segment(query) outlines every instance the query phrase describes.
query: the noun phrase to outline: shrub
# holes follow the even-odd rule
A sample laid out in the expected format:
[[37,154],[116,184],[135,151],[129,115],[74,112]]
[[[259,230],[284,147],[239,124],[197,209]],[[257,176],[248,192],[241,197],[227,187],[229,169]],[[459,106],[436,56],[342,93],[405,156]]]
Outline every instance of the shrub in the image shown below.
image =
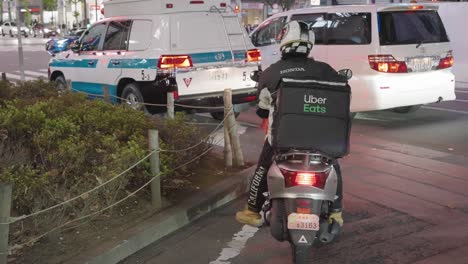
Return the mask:
[[[49,83],[41,82],[29,82],[13,88],[8,83],[0,82],[0,158],[0,182],[12,182],[14,186],[13,208],[16,214],[28,214],[51,206],[81,194],[104,182],[125,170],[148,154],[147,139],[147,130],[154,127],[160,131],[161,148],[169,151],[161,152],[161,169],[163,173],[170,173],[169,182],[184,174],[184,170],[190,170],[196,163],[191,164],[177,171],[173,169],[192,159],[208,148],[206,141],[184,152],[167,152],[186,148],[205,140],[206,135],[196,127],[187,124],[187,118],[182,114],[177,114],[174,120],[147,117],[143,112],[133,110],[124,106],[110,104],[100,100],[89,100],[82,94],[58,93]],[[109,205],[117,199],[122,198],[139,187],[150,179],[148,160],[139,165],[126,175],[89,195],[83,195],[80,199],[53,213],[34,218],[34,223],[29,226],[30,235],[58,225],[67,220],[97,211]],[[12,239],[23,239],[19,235]]]

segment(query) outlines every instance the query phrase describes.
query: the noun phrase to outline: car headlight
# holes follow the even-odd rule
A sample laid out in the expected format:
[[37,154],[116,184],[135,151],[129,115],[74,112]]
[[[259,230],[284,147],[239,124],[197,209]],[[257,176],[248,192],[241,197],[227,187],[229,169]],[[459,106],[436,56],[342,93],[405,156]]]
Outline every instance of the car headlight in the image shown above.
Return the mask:
[[44,33],[49,33],[51,31],[49,29],[45,28],[44,31]]

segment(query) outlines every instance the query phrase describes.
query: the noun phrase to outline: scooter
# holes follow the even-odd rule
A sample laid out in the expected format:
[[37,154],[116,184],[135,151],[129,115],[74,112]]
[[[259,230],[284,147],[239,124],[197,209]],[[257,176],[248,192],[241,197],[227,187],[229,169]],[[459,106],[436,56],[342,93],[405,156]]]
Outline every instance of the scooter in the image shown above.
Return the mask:
[[[337,160],[322,153],[291,149],[275,155],[273,163],[267,175],[268,188],[269,192],[265,194],[267,202],[263,206],[263,211],[265,223],[270,226],[271,235],[278,241],[288,241],[292,249],[293,261],[298,264],[309,263],[312,247],[332,242],[340,236],[341,226],[333,220],[330,224],[328,220],[331,210],[330,206],[336,197],[338,179],[336,170],[333,165]],[[353,73],[349,70],[342,70],[338,72],[350,79]],[[258,81],[260,73],[254,72],[251,76],[252,80]]]

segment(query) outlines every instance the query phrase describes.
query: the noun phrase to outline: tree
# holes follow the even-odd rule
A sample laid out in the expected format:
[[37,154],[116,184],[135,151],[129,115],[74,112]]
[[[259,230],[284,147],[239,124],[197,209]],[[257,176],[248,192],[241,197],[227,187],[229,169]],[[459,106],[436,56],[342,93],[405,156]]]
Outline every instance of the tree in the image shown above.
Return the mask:
[[273,5],[276,4],[284,11],[290,10],[294,5],[295,4],[295,0],[263,0],[265,4],[266,4],[273,8]]
[[43,6],[44,10],[49,11],[57,11],[58,5],[57,6],[57,1],[55,0],[42,0],[43,4]]

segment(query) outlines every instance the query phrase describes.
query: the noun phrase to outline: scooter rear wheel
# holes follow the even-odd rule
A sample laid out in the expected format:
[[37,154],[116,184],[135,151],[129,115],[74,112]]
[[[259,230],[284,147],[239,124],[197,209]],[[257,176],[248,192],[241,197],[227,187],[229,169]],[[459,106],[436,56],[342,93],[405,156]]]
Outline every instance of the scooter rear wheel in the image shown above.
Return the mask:
[[311,247],[309,246],[298,246],[291,244],[292,251],[293,257],[293,262],[296,264],[303,264],[310,263]]

